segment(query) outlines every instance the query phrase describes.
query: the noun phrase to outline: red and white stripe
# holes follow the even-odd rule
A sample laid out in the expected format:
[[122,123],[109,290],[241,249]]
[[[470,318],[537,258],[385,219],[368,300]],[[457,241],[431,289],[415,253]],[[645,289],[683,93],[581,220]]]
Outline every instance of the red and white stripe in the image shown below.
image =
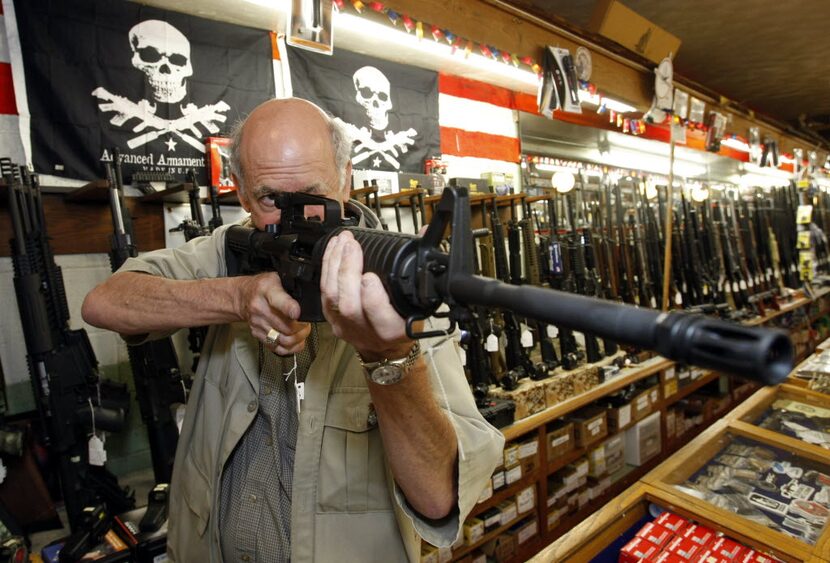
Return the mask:
[[480,177],[482,173],[499,172],[512,174],[517,187],[519,182],[520,143],[518,138],[516,94],[509,90],[457,76],[441,73],[439,77],[439,122],[442,159],[447,163],[448,177]]
[[9,29],[14,30],[12,39],[16,39],[16,27],[13,17],[13,12],[3,7],[11,6],[10,2],[3,2],[0,6],[0,157],[10,157],[14,163],[25,163],[26,160],[21,139],[20,120],[14,85],[11,57],[10,41],[12,43],[11,48],[19,50],[19,43],[9,38]]

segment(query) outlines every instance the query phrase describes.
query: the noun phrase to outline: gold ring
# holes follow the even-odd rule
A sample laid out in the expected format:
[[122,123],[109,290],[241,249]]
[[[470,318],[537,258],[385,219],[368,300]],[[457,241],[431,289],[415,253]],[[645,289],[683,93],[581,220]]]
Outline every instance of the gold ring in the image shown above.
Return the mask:
[[274,346],[278,344],[278,341],[281,335],[281,333],[275,329],[271,328],[266,336],[265,342],[270,346]]

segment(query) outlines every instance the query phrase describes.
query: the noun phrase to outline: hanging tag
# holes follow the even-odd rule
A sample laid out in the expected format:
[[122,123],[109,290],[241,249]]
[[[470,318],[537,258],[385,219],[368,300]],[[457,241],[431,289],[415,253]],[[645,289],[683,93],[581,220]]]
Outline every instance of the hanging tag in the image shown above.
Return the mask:
[[485,348],[487,352],[499,352],[499,346],[498,339],[495,334],[491,334],[487,336],[485,343]]
[[702,288],[704,297],[709,295],[709,288],[708,284],[703,284],[703,288]]
[[176,406],[174,415],[176,424],[178,429],[179,433],[181,433],[183,423],[185,415],[186,410],[186,406],[184,404],[180,404]]
[[462,365],[466,367],[467,365],[466,351],[462,348],[458,346],[458,350]]
[[677,306],[682,306],[683,302],[682,294],[680,292],[676,292],[678,293],[675,293],[675,297],[674,301]]
[[554,325],[547,325],[546,329],[546,333],[549,339],[550,338],[556,338],[558,335],[558,328]]
[[745,290],[747,289],[747,285],[745,281],[742,278],[739,283],[739,286],[741,290]]
[[299,417],[301,410],[301,404],[304,399],[304,382],[295,382],[295,387],[297,406],[297,413]]
[[102,466],[106,463],[107,457],[103,442],[97,435],[93,435],[89,440],[88,444],[89,456],[89,465]]
[[650,300],[650,304],[651,308],[656,308],[657,306],[656,298],[653,295]]
[[521,344],[524,348],[533,348],[533,337],[531,332],[526,328],[521,332],[520,340]]

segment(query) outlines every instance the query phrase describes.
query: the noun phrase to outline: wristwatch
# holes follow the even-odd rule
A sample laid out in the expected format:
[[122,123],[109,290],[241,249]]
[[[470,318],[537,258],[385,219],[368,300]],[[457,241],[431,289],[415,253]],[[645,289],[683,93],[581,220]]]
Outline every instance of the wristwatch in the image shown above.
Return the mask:
[[420,345],[416,340],[409,352],[404,358],[391,360],[385,359],[381,361],[371,362],[364,362],[358,353],[357,356],[365,372],[367,379],[379,385],[392,385],[401,381],[413,366],[420,355]]

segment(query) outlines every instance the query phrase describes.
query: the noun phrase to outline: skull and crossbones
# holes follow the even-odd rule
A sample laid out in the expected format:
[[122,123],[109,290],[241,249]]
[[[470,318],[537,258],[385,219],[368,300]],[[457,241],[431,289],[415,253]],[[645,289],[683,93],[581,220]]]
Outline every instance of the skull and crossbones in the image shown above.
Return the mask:
[[129,140],[127,144],[131,148],[136,148],[167,134],[177,136],[201,152],[205,152],[204,143],[200,140],[204,135],[197,125],[201,126],[212,134],[218,133],[220,129],[217,123],[224,123],[227,117],[222,114],[231,108],[223,101],[199,107],[191,103],[181,106],[182,117],[175,119],[165,119],[156,115],[157,103],[172,104],[180,103],[187,95],[187,79],[193,75],[190,42],[179,30],[164,21],[148,20],[133,26],[128,35],[132,55],[131,60],[132,66],[144,74],[151,93],[152,100],[142,99],[137,104],[125,97],[116,95],[101,87],[95,89],[91,94],[100,100],[99,109],[103,112],[115,112],[109,122],[119,127],[135,117],[139,123],[132,128],[133,132],[141,134]]
[[[352,137],[356,140],[352,162],[357,165],[374,155],[381,157],[396,169],[401,168],[397,158],[400,153],[406,153],[418,132],[412,128],[397,133],[387,130],[389,123],[389,113],[393,107],[391,96],[391,84],[384,74],[373,66],[364,66],[356,71],[353,76],[355,91],[355,101],[364,109],[371,129],[350,124],[346,124]],[[384,136],[382,141],[373,140],[373,130]],[[375,158],[375,166],[379,165],[379,159]]]

